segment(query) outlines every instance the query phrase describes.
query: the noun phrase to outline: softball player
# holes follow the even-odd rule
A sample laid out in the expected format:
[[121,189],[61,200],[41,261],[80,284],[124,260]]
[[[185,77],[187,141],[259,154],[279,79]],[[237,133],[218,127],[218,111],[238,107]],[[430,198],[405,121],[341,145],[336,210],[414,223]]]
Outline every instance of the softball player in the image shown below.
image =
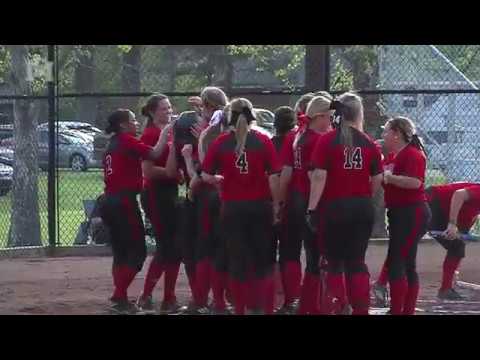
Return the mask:
[[137,311],[137,307],[128,301],[127,290],[136,275],[142,268],[146,255],[146,249],[144,227],[136,196],[142,191],[142,180],[141,159],[155,160],[166,149],[168,128],[162,133],[154,147],[147,145],[135,138],[138,124],[136,121],[134,113],[125,109],[119,109],[109,116],[106,134],[113,134],[106,151],[103,162],[105,189],[105,200],[100,210],[102,219],[110,230],[113,255],[112,275],[115,289],[111,299],[113,312],[132,313]]
[[[306,222],[312,230],[318,231],[320,237],[324,239],[327,264],[327,292],[337,299],[342,299],[344,291],[344,272],[349,305],[353,308],[353,314],[368,314],[369,304],[369,274],[365,259],[365,255],[374,222],[374,214],[372,195],[380,186],[382,175],[381,155],[376,145],[363,131],[363,106],[361,98],[354,94],[347,93],[332,102],[331,107],[335,112],[334,123],[337,128],[321,137],[317,143],[312,155],[313,172],[311,178],[311,187]],[[315,215],[321,220],[322,225],[315,222]],[[322,203],[319,207],[320,198]]]
[[249,128],[255,117],[252,104],[246,99],[241,98],[231,101],[228,119],[228,124],[233,127],[232,131],[218,137],[209,148],[202,166],[203,171],[200,177],[212,184],[221,183],[222,217],[223,224],[227,230],[226,237],[227,260],[236,315],[244,314],[247,304],[258,306],[266,314],[273,314],[273,275],[272,236],[273,222],[271,197],[274,199],[274,214],[278,215],[278,174],[280,170],[274,147],[270,139],[266,136]]

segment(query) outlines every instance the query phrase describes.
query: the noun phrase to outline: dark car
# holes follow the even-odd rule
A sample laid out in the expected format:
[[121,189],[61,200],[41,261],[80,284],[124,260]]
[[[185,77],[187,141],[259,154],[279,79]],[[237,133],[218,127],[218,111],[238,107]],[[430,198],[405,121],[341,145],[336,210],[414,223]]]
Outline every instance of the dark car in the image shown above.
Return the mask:
[[4,196],[11,190],[13,183],[13,172],[12,161],[9,159],[0,156],[0,196]]

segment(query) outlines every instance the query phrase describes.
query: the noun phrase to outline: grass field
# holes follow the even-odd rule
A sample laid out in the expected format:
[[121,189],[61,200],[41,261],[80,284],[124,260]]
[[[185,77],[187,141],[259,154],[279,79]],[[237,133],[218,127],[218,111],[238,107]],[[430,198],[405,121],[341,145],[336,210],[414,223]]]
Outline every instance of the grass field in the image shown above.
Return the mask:
[[[102,172],[97,170],[92,170],[85,172],[79,173],[59,170],[58,195],[59,229],[59,241],[61,245],[69,245],[73,244],[78,229],[80,224],[85,218],[82,200],[94,199],[103,192],[103,187]],[[47,209],[47,172],[41,172],[39,180],[39,201],[41,225],[42,237],[43,244],[47,244],[48,240]],[[0,198],[0,210],[2,217],[0,224],[0,248],[6,247],[7,243],[10,224],[11,192],[8,195]]]
[[[59,171],[58,186],[59,237],[58,241],[60,245],[67,246],[73,244],[80,224],[85,220],[83,205],[83,200],[94,199],[103,192],[103,173],[99,170],[90,170],[86,172],[77,173],[66,170]],[[44,244],[48,243],[47,212],[47,173],[43,171],[40,175],[39,186],[39,198],[42,238]],[[0,248],[6,247],[10,221],[11,199],[11,192],[7,195],[0,198],[0,241]],[[426,186],[443,183],[445,182],[445,178],[441,171],[435,170],[429,170],[427,175]],[[478,233],[478,223],[474,230]]]

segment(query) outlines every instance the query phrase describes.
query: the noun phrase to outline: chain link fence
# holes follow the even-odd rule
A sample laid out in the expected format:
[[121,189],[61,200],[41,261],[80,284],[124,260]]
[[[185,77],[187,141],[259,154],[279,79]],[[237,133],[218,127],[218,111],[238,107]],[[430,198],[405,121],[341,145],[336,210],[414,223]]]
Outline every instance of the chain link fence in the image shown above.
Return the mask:
[[[102,134],[108,114],[120,107],[129,108],[139,115],[141,107],[152,92],[168,93],[177,114],[188,109],[187,97],[198,94],[203,87],[210,85],[221,86],[231,96],[244,96],[252,100],[256,108],[272,111],[283,105],[293,106],[310,80],[306,78],[306,63],[318,67],[320,72],[330,67],[329,88],[333,94],[357,88],[365,101],[367,131],[377,139],[381,139],[381,127],[389,115],[404,115],[412,118],[425,142],[428,155],[427,185],[462,180],[479,181],[479,127],[477,119],[479,112],[480,46],[380,45],[329,46],[328,59],[308,58],[305,45],[157,45],[56,45],[56,131],[53,135],[48,132],[48,107],[46,85],[46,46],[30,47],[29,56],[32,89],[31,98],[35,105],[36,140],[23,141],[19,149],[14,142],[24,135],[15,136],[14,132],[25,131],[14,119],[14,105],[22,97],[12,78],[12,49],[7,46],[0,46],[0,207],[0,248],[48,245],[48,200],[47,195],[48,139],[54,135],[56,152],[56,246],[67,246],[88,243],[94,201],[103,191],[101,163]],[[31,227],[40,227],[40,237],[16,239],[10,235],[12,218],[34,213]],[[22,161],[36,157],[38,171],[34,171]],[[22,200],[33,205],[30,212],[19,212]],[[23,182],[32,176],[30,183]],[[26,199],[25,192],[32,196]],[[27,226],[19,221],[18,226]]]

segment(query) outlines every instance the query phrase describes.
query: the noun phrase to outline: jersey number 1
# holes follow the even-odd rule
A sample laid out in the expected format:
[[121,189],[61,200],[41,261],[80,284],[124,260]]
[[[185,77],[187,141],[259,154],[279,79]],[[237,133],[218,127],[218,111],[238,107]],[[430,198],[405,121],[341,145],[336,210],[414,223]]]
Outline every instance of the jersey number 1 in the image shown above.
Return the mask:
[[245,152],[243,152],[237,159],[236,163],[236,167],[239,169],[241,174],[248,174],[248,164],[247,157]]
[[344,167],[346,169],[362,169],[363,167],[363,163],[362,152],[360,147],[356,147],[351,149],[347,147],[344,151],[345,158]]

